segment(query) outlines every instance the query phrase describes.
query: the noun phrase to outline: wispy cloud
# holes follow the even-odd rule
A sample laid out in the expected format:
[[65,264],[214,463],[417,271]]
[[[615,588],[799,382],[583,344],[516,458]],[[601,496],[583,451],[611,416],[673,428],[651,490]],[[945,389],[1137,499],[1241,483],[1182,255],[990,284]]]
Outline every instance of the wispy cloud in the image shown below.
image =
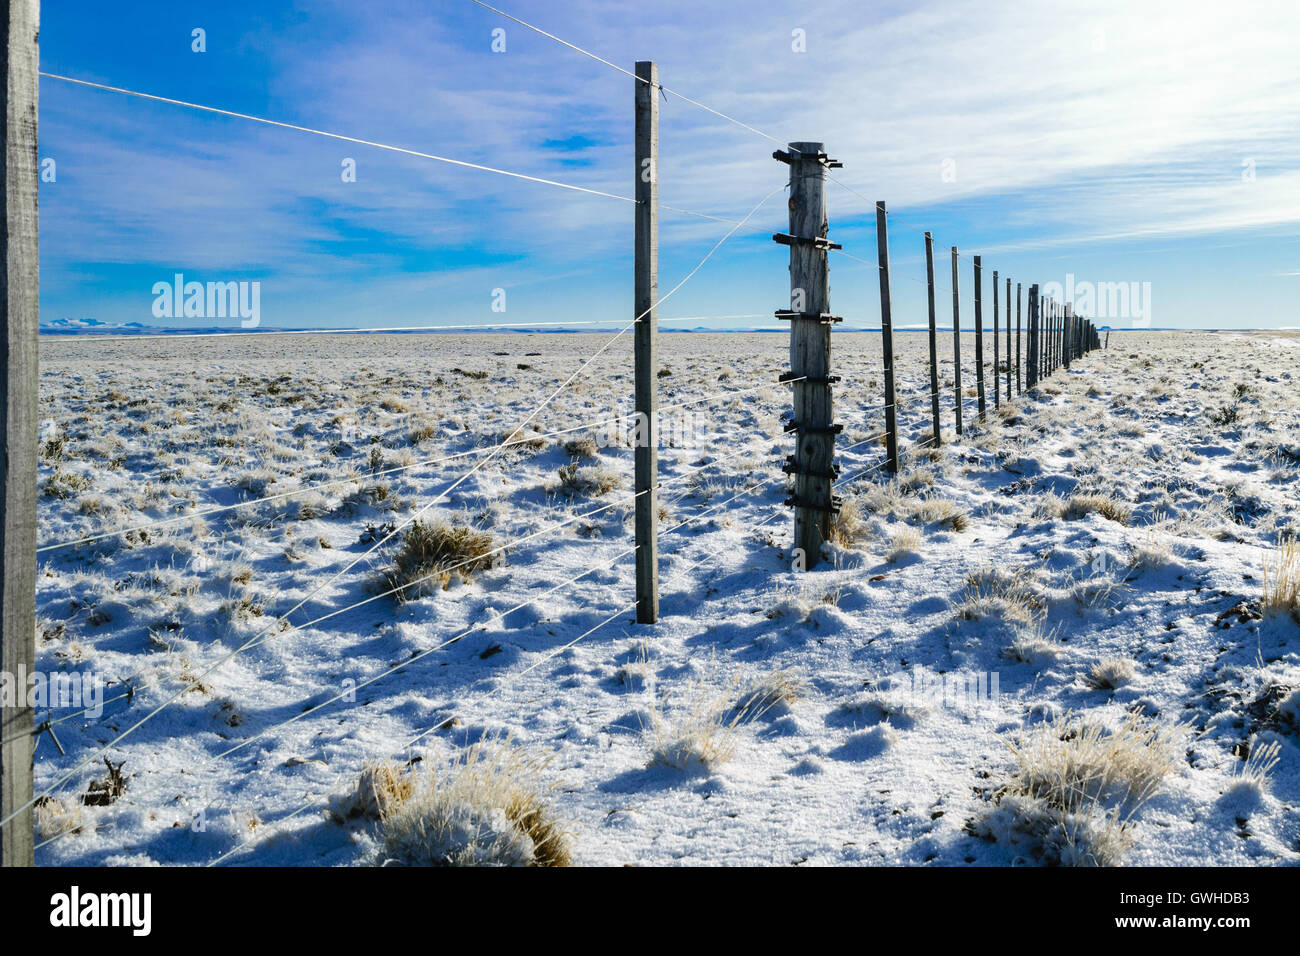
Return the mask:
[[[866,6],[858,2],[723,4],[520,0],[508,9],[620,64],[655,58],[663,82],[783,141],[818,139],[846,165],[836,178],[933,228],[940,243],[978,241],[989,253],[1231,233],[1284,234],[1300,222],[1300,70],[1293,49],[1300,13],[1292,3],[1200,4],[1098,0],[1044,4],[933,3]],[[172,268],[274,276],[284,303],[301,302],[299,321],[428,320],[431,313],[485,309],[493,286],[548,288],[553,294],[521,296],[520,307],[556,313],[625,307],[632,210],[624,203],[45,81],[42,86],[42,146],[59,160],[60,180],[41,191],[47,296],[60,305],[124,295],[106,276]],[[207,103],[627,195],[632,191],[631,122],[632,80],[471,4],[392,3],[377,7],[332,0],[297,6],[272,28],[241,3],[203,12],[214,50],[186,62],[203,75],[131,71],[136,83],[165,95],[200,91]],[[661,197],[667,204],[737,218],[782,177],[771,142],[670,95],[662,101]],[[664,212],[662,230],[664,280],[689,267],[727,227]],[[112,83],[122,79],[121,57],[144,56],[126,35],[67,71]],[[59,30],[113,33],[112,10],[87,1],[46,12],[80,21]],[[868,200],[831,185],[835,228],[853,227],[871,214]],[[222,42],[239,44],[242,65],[255,49],[261,74],[238,75],[216,68]],[[774,202],[757,223],[779,229],[784,211]],[[357,160],[356,183],[341,181],[343,159]],[[506,53],[490,50],[494,28],[506,30]],[[806,53],[792,50],[795,30],[805,31]],[[732,302],[718,303],[725,314],[751,311]]]

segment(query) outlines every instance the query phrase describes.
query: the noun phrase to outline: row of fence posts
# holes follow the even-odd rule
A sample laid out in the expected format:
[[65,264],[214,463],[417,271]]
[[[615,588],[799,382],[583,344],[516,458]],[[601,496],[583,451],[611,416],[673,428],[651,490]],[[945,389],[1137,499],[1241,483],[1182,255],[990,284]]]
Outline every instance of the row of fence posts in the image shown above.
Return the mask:
[[[792,476],[792,490],[785,503],[793,509],[792,567],[800,571],[817,565],[841,502],[833,488],[841,470],[835,460],[835,437],[844,427],[834,421],[833,387],[840,379],[831,373],[831,328],[842,319],[830,311],[828,253],[841,247],[829,239],[825,192],[826,172],[843,164],[829,158],[821,142],[795,142],[771,155],[789,168],[789,231],[772,237],[789,248],[790,306],[775,312],[777,319],[790,322],[790,369],[778,379],[792,388],[792,418],[784,429],[795,436],[795,447],[782,469]],[[657,444],[655,318],[653,305],[657,296],[656,202],[657,132],[656,68],[652,62],[637,63],[636,102],[636,354],[636,471],[637,621],[654,624],[658,616],[656,457]],[[1073,313],[1073,305],[1040,296],[1038,284],[1030,285],[1022,329],[1022,283],[1015,283],[1015,327],[1012,331],[1012,279],[992,272],[993,408],[1034,387],[1058,368],[1100,346],[1096,326]],[[900,449],[886,203],[876,202],[876,211],[885,419],[885,469],[898,473]],[[924,232],[927,281],[931,446],[941,445],[942,436],[933,236]],[[981,423],[987,420],[983,271],[982,256],[972,257],[977,415]],[[961,348],[960,253],[951,246],[954,425],[957,438],[964,436]],[[1005,280],[1005,318],[1000,308],[999,279]],[[1005,363],[998,334],[1004,321],[1006,330]],[[1001,388],[999,372],[1005,364],[1005,391]]]

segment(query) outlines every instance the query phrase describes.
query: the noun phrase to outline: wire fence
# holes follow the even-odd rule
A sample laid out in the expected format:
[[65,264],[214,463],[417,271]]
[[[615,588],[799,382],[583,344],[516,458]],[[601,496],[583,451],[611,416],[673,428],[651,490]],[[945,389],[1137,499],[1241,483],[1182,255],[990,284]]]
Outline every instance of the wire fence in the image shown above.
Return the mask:
[[[771,199],[792,184],[783,182],[763,194],[742,217],[732,218],[661,204],[659,208],[729,226],[668,291],[656,296],[652,305],[623,324],[602,320],[556,322],[555,327],[612,326],[599,346],[579,363],[576,369],[542,397],[521,420],[512,418],[480,423],[500,437],[469,449],[328,480],[302,484],[290,489],[174,514],[152,516],[121,527],[96,529],[61,540],[39,543],[39,555],[82,554],[97,546],[166,527],[182,534],[209,518],[224,518],[259,507],[355,486],[388,476],[426,474],[443,488],[375,535],[367,548],[328,571],[299,598],[254,633],[195,674],[156,675],[141,671],[119,682],[124,688],[102,704],[127,703],[114,718],[133,713],[139,699],[152,698],[124,728],[72,758],[24,806],[13,810],[0,821],[3,825],[24,809],[56,795],[89,767],[116,751],[173,706],[193,687],[254,649],[325,623],[379,601],[399,599],[410,591],[478,561],[495,559],[604,513],[626,510],[648,493],[646,489],[579,512],[490,548],[475,557],[445,564],[393,586],[337,605],[335,589],[355,580],[355,570],[381,555],[419,521],[432,513],[470,479],[513,448],[611,426],[621,428],[637,418],[638,412],[588,420],[542,431],[531,430],[558,399],[580,381],[586,381],[612,347],[696,277],[728,241],[741,232],[772,232],[753,220]],[[979,399],[964,396],[950,385],[938,390],[932,383],[937,380],[906,382],[882,403],[858,406],[854,425],[872,432],[835,450],[849,470],[835,481],[836,488],[891,476],[891,460],[872,453],[889,435],[900,412],[912,423],[926,423],[932,407],[959,419],[962,408],[976,405],[983,416],[983,361],[978,368],[981,392]],[[636,544],[505,609],[496,611],[394,664],[283,719],[265,724],[230,746],[211,754],[196,771],[206,772],[256,742],[329,708],[358,690],[386,680],[475,633],[506,621],[511,615],[566,590],[601,572],[611,572],[639,552]],[[41,72],[41,76],[58,82],[398,153],[434,162],[633,204],[636,198],[495,166],[64,75]],[[721,501],[716,501],[659,532],[664,539],[673,536],[745,498],[766,491],[788,490],[787,479],[776,466],[781,456],[762,456],[761,475]],[[778,377],[775,367],[769,382],[686,397],[657,407],[660,413],[748,397],[757,391],[809,385],[810,376],[792,374]],[[751,447],[745,446],[728,454],[703,456],[709,459],[654,482],[654,492],[697,481],[726,462],[757,455]],[[597,623],[507,677],[513,683],[632,611],[636,604],[620,603]],[[478,0],[470,1],[644,84],[644,78],[559,37]],[[659,93],[673,97],[797,153],[780,140],[758,128],[662,85]],[[332,329],[322,333],[449,331],[514,327],[508,323],[496,326],[443,324],[375,329]],[[91,707],[67,713],[49,712],[34,730],[58,743],[55,727],[90,715]],[[667,591],[688,574],[718,558],[711,552],[676,569],[663,583]],[[836,255],[864,266],[873,266],[887,283],[889,272],[878,249],[878,262],[834,247]],[[772,319],[770,312],[715,316],[693,316],[658,321],[693,321],[703,319]],[[327,794],[315,792],[306,803],[279,819],[280,826],[321,804]],[[251,838],[210,861],[215,865],[243,852],[257,841]],[[749,531],[765,528],[786,513],[775,509]],[[950,294],[951,290],[933,280],[906,275],[909,279]],[[409,739],[401,750],[408,750],[433,730],[424,730]],[[672,508],[685,507],[690,489],[670,500]],[[865,200],[858,190],[828,175],[832,183]],[[279,330],[260,334],[323,334],[312,330]],[[937,418],[931,439],[921,436],[915,444],[940,440]],[[693,539],[686,539],[670,556],[680,558]],[[887,216],[912,231],[921,232],[891,212]],[[458,476],[447,480],[443,470],[463,466]],[[894,383],[896,369],[891,366],[880,370]],[[961,357],[953,354],[954,371],[961,371]],[[1004,374],[1013,372],[1009,350]],[[1018,395],[1021,387],[1018,361],[1015,370]],[[192,336],[245,335],[219,332]],[[63,834],[38,843],[42,848]],[[993,377],[996,389],[999,371],[995,364]]]

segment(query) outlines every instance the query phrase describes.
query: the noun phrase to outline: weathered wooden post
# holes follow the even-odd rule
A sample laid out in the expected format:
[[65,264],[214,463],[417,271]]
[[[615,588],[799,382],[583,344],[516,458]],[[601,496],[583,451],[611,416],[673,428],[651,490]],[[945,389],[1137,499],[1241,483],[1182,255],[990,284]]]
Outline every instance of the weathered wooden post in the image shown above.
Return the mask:
[[927,278],[929,330],[930,382],[933,428],[933,443],[935,447],[941,446],[941,432],[939,386],[939,375],[937,363],[937,318],[936,314],[933,241],[931,232],[924,232],[925,243]]
[[1040,365],[1040,381],[1051,375],[1050,353],[1052,310],[1050,298],[1043,296],[1040,301],[1040,313],[1039,318],[1042,359]]
[[951,270],[953,313],[953,340],[955,396],[955,431],[958,438],[963,435],[962,384],[960,348],[959,287],[959,255],[957,246],[951,246]]
[[635,361],[635,407],[637,438],[634,453],[635,486],[636,614],[638,623],[655,624],[659,611],[658,583],[657,498],[657,447],[659,434],[657,416],[657,250],[657,170],[659,95],[656,64],[650,60],[636,62],[635,101],[635,244],[634,313],[637,318],[634,341]]
[[994,357],[992,376],[993,393],[995,409],[1000,407],[999,313],[999,297],[998,270],[993,270],[992,297],[994,306],[993,321],[993,335]]
[[897,473],[899,465],[898,448],[897,403],[895,380],[891,294],[890,285],[886,204],[877,200],[876,209],[882,344],[885,388],[885,407],[887,454],[887,468],[892,473]]
[[785,429],[796,433],[796,452],[786,460],[785,470],[794,475],[794,493],[785,502],[794,509],[794,568],[812,568],[820,561],[822,544],[829,538],[832,514],[838,505],[833,495],[833,480],[839,474],[834,462],[834,437],[843,427],[833,423],[832,384],[839,379],[830,375],[831,325],[840,319],[829,312],[829,288],[827,250],[841,248],[827,239],[828,226],[825,199],[825,169],[842,165],[827,158],[820,142],[791,142],[790,152],[776,151],[772,156],[790,166],[789,233],[772,236],[774,240],[790,247],[791,308],[776,312],[778,318],[791,321],[789,380],[793,383],[793,420]]
[[1022,383],[1023,379],[1021,366],[1022,362],[1021,351],[1022,323],[1022,283],[1017,282],[1016,288],[1016,391],[1018,395],[1022,393]]
[[1044,373],[1043,377],[1050,377],[1053,370],[1052,357],[1052,351],[1054,320],[1054,302],[1050,297],[1045,299],[1044,315],[1045,321],[1043,340],[1044,358],[1043,365]]
[[2,237],[6,267],[2,278],[6,308],[6,332],[0,364],[3,413],[0,417],[0,493],[3,497],[3,512],[0,516],[0,626],[2,633],[0,668],[15,692],[10,706],[3,706],[0,751],[0,821],[0,866],[31,866],[34,852],[33,791],[34,713],[28,702],[27,678],[35,667],[35,622],[39,287],[37,129],[39,0],[5,0],[3,21],[5,61],[4,224]]
[[1062,363],[1064,368],[1069,369],[1073,347],[1072,305],[1066,302],[1063,307],[1062,356]]
[[1038,321],[1038,287],[1033,283],[1028,291],[1027,314],[1027,330],[1026,353],[1027,360],[1025,380],[1025,390],[1031,390],[1037,385],[1039,366]]
[[1012,385],[1012,359],[1011,292],[1011,280],[1008,276],[1006,280],[1006,299],[1005,312],[1006,334],[1006,398],[1009,403],[1013,400]]
[[983,336],[982,299],[982,275],[981,256],[977,255],[973,257],[974,282],[974,300],[975,346],[977,377],[977,402],[979,421],[984,423],[986,416],[986,405]]

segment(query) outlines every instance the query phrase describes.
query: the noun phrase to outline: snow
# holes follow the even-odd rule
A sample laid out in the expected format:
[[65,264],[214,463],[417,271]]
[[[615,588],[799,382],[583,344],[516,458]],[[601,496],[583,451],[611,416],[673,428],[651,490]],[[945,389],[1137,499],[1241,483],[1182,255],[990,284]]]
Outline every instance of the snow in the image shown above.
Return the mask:
[[[88,761],[58,792],[38,864],[206,864],[235,849],[228,864],[368,864],[382,841],[373,822],[332,816],[330,799],[354,791],[366,763],[425,754],[447,760],[488,734],[552,755],[550,804],[571,832],[575,864],[1007,864],[1038,859],[1012,827],[1016,805],[995,800],[1015,769],[1007,739],[1054,716],[1075,713],[1117,728],[1128,713],[1185,727],[1186,758],[1133,816],[1125,864],[1295,863],[1300,857],[1300,619],[1258,614],[1263,556],[1299,528],[1300,410],[1294,340],[1275,334],[1112,333],[1110,347],[1062,370],[1004,420],[989,407],[989,426],[954,438],[949,385],[940,453],[909,455],[899,484],[878,470],[842,488],[861,525],[809,573],[791,571],[782,460],[791,450],[783,336],[677,333],[661,337],[663,405],[706,397],[660,455],[666,528],[701,517],[661,537],[661,623],[646,628],[620,609],[632,602],[630,448],[601,436],[598,462],[626,477],[603,498],[553,492],[571,434],[507,452],[475,473],[429,513],[486,530],[505,544],[615,501],[620,504],[510,549],[499,565],[402,604],[383,597],[311,626],[279,630],[274,618],[307,597],[294,626],[369,598],[394,549],[361,542],[368,530],[407,519],[470,469],[471,457],[371,476],[374,447],[381,471],[494,445],[606,340],[601,334],[300,336],[182,340],[59,337],[42,340],[42,443],[40,541],[49,544],[353,476],[355,483],[106,540],[38,555],[38,667],[104,677],[111,698],[134,676],[135,695],[54,726],[65,756],[42,734],[36,755],[37,793]],[[676,769],[654,761],[655,726],[698,707],[701,689],[721,701],[778,672],[802,682],[802,694],[736,725],[728,759]],[[835,338],[836,410],[842,450],[882,430],[879,335],[847,332]],[[630,413],[631,357],[625,337],[528,427],[546,433]],[[896,348],[906,445],[929,433],[925,335],[899,334]],[[1270,784],[1253,790],[1233,784],[1250,741],[1282,745]],[[126,793],[108,806],[79,806],[106,753],[128,776]],[[840,456],[845,478],[881,460],[873,440]],[[949,682],[994,677],[997,695],[934,692]],[[1095,494],[1129,512],[1127,525],[1070,501]],[[916,555],[890,557],[891,540],[906,526],[921,533]],[[115,738],[185,686],[190,690],[117,744]],[[1098,687],[1089,672],[1122,661],[1112,688]],[[973,338],[966,335],[964,383],[973,387]],[[955,524],[933,506],[941,498],[969,520]],[[359,564],[313,598],[312,591],[357,557]],[[208,670],[263,631],[267,639]]]

